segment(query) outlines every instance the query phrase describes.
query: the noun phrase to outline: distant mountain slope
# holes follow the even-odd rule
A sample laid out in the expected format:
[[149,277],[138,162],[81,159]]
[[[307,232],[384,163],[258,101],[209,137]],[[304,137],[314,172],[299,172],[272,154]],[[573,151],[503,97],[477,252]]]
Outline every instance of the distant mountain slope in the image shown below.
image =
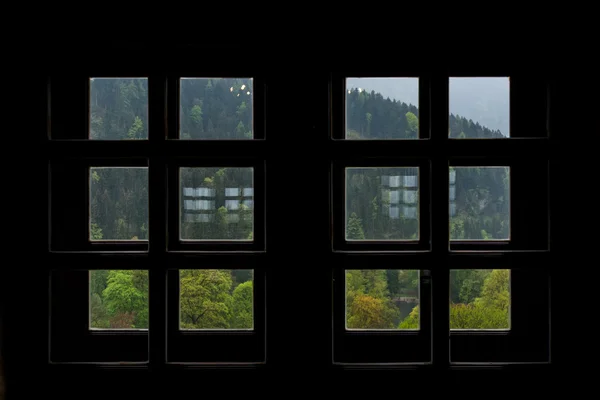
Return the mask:
[[[509,133],[509,84],[507,78],[451,78],[450,83],[450,114],[458,115],[486,127],[492,131],[499,131],[506,137]],[[413,78],[404,78],[391,80],[387,78],[348,78],[348,89],[362,89],[369,93],[373,91],[382,95],[382,97],[418,106],[418,81]]]
[[[381,93],[369,92],[355,88],[348,91],[346,95],[347,101],[347,139],[410,139],[418,137],[419,115],[418,107],[414,105],[384,97]],[[478,122],[457,115],[451,114],[449,118],[450,132],[450,137],[481,138],[499,138],[503,137],[500,131],[489,129]]]

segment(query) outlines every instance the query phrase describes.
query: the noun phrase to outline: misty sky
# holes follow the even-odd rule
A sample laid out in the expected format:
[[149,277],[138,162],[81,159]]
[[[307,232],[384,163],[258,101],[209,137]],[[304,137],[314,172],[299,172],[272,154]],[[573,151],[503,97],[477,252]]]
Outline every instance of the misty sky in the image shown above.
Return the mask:
[[[450,94],[450,112],[472,120],[492,130],[500,130],[506,137],[509,133],[509,78],[495,77],[485,78],[450,78],[449,88]],[[347,88],[360,88],[365,90],[378,92],[387,97],[418,106],[418,78],[347,78]]]

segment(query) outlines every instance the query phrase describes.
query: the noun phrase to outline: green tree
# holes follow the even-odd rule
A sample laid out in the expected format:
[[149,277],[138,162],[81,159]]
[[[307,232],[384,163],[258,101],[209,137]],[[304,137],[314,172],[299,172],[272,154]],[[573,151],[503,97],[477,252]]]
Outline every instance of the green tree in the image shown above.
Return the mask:
[[406,318],[399,323],[398,328],[399,329],[419,329],[419,307],[418,305],[413,308],[413,309]]
[[230,325],[230,328],[239,329],[251,329],[253,326],[253,285],[252,281],[247,281],[240,284],[234,289],[232,297],[233,297],[233,303],[232,317]]
[[180,326],[184,329],[228,329],[231,316],[232,297],[230,293],[232,281],[230,272],[225,270],[180,270],[180,312],[181,319]]
[[143,121],[137,116],[136,116],[132,126],[131,127],[128,132],[127,136],[131,139],[141,139],[144,132],[143,125]]
[[386,304],[385,300],[362,294],[355,297],[352,303],[347,324],[348,328],[353,329],[390,329],[394,327],[394,321],[397,317],[398,311],[391,308]]
[[239,138],[240,138],[244,137],[245,133],[245,129],[244,125],[242,121],[239,121],[239,122],[236,128],[236,137]]
[[110,316],[121,320],[123,315],[127,314],[132,321],[130,328],[148,329],[148,302],[147,279],[147,271],[117,270],[111,270],[108,274],[107,285],[103,292],[103,301]]
[[408,126],[408,128],[407,137],[412,138],[418,138],[419,122],[418,118],[415,114],[411,112],[407,112],[406,114],[406,118]]
[[90,328],[110,328],[109,316],[100,296],[98,293],[92,292],[90,298]]
[[508,320],[508,313],[500,309],[479,306],[475,304],[451,304],[450,309],[450,325],[451,329],[506,329],[509,327]]
[[346,235],[347,239],[365,239],[364,231],[362,225],[362,220],[353,212],[350,217],[348,221],[347,227],[347,231]]
[[493,308],[501,310],[508,313],[510,301],[509,287],[510,281],[510,272],[506,269],[495,269],[486,278],[481,291],[481,296],[475,302],[478,307]]
[[102,229],[95,223],[91,223],[90,226],[90,239],[93,240],[101,240],[103,237]]

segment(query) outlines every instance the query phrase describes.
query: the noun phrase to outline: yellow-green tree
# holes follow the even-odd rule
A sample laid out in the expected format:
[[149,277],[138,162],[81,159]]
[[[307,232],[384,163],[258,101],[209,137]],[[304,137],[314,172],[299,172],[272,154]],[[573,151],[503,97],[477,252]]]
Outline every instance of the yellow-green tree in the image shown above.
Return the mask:
[[230,327],[229,322],[231,318],[232,298],[230,293],[232,281],[230,272],[225,270],[181,270],[180,275],[180,315],[181,319],[180,326],[184,329],[226,329]]
[[237,329],[249,329],[253,328],[253,281],[247,281],[240,284],[234,289],[232,296],[233,300],[232,305],[232,317],[230,325],[230,328]]
[[405,319],[399,323],[398,328],[399,329],[419,329],[419,307],[417,304]]
[[393,321],[396,316],[395,311],[387,305],[384,299],[376,298],[369,295],[360,294],[354,298],[351,306],[350,313],[347,324],[348,328],[355,329],[390,329],[394,327]]

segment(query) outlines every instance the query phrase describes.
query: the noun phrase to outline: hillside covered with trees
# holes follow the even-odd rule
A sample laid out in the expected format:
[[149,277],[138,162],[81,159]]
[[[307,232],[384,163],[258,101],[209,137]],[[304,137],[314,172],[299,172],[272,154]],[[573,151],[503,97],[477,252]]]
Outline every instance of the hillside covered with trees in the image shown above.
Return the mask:
[[[419,215],[425,209],[419,202],[419,185],[427,182],[415,167],[397,168],[349,168],[346,177],[346,240],[419,240]],[[186,168],[181,170],[180,203],[180,238],[187,240],[253,240],[253,172],[251,168]],[[180,116],[180,135],[182,139],[252,139],[252,81],[248,79],[185,79],[181,81]],[[455,167],[450,170],[449,207],[451,240],[504,240],[509,238],[509,168]],[[148,238],[148,168],[104,168],[90,169],[90,240],[143,240]],[[419,327],[418,272],[406,270],[379,270],[375,271],[349,271],[347,277],[347,323],[349,328],[376,329],[414,329]],[[185,329],[228,328],[249,329],[252,325],[252,279],[242,271],[181,270],[181,327]],[[148,88],[146,79],[95,79],[90,82],[90,138],[94,140],[139,140],[148,138]],[[486,271],[468,270],[454,273],[451,278],[452,287],[451,312],[453,328],[508,328],[509,283],[508,271],[494,270]],[[97,328],[146,328],[148,323],[148,275],[141,271],[96,271],[91,274],[90,291],[91,326]],[[354,89],[347,92],[347,139],[417,139],[419,134],[419,111],[416,106],[385,98],[381,94]],[[456,115],[449,115],[450,137],[485,138],[501,137],[501,133]]]

